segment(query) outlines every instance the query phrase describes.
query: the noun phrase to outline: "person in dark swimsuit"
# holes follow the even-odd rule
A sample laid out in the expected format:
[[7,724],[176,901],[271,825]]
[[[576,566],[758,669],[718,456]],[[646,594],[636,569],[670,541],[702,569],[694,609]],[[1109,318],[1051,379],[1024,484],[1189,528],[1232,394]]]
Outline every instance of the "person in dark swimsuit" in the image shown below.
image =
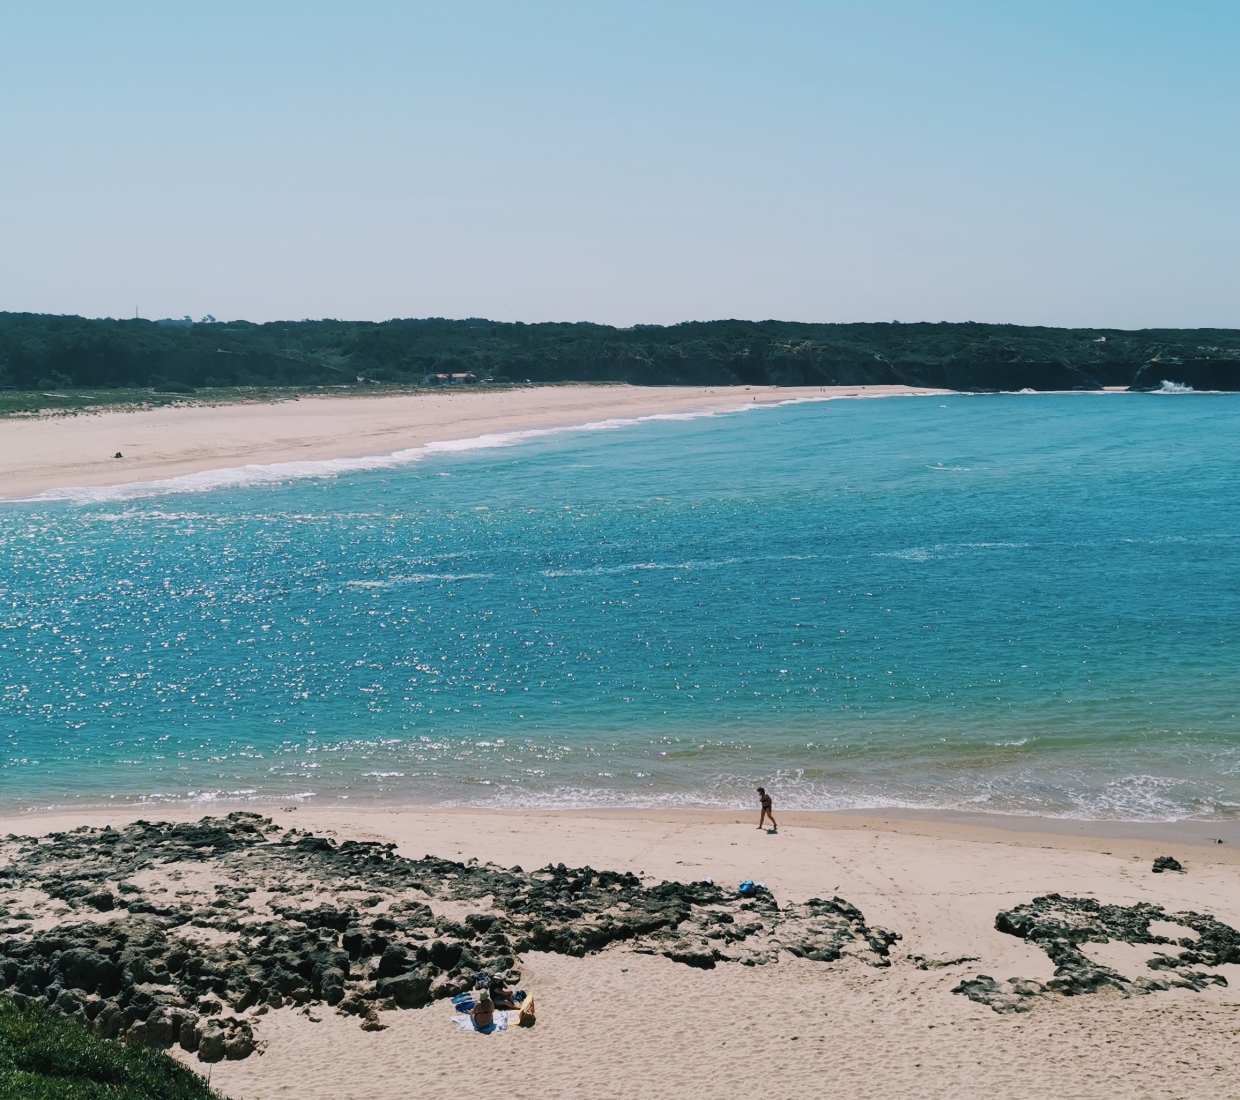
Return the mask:
[[484,993],[478,1002],[469,1013],[472,1017],[475,1030],[482,1030],[494,1023],[495,1006],[488,994]]
[[772,813],[772,800],[770,795],[766,792],[764,788],[760,787],[756,789],[760,799],[761,811],[759,824],[757,828],[762,831],[765,820],[770,819],[771,832],[777,832],[777,825]]

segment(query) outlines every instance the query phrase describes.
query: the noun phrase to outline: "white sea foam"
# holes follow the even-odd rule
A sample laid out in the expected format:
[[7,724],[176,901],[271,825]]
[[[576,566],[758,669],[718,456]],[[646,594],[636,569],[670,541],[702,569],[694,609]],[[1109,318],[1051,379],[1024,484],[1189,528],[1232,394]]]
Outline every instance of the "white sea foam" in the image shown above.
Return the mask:
[[888,557],[903,560],[922,562],[933,559],[942,548],[937,546],[933,548],[917,547],[896,551],[876,552],[875,557]]
[[1188,394],[1197,392],[1191,386],[1164,379],[1162,380],[1158,389],[1150,392],[1164,394]]
[[585,568],[554,568],[541,571],[541,576],[550,577],[602,576],[621,574],[640,570],[655,571],[689,572],[722,568],[740,563],[755,565],[765,562],[796,561],[813,561],[819,559],[819,555],[784,555],[758,555],[712,559],[698,559],[679,562],[630,562],[612,566],[596,566]]
[[875,557],[921,562],[941,557],[962,557],[966,551],[985,550],[1022,549],[1028,548],[1029,543],[989,542],[978,542],[949,545],[937,544],[931,547],[913,547],[892,551],[874,551]]
[[382,580],[350,580],[343,583],[346,588],[388,588],[408,584],[418,584],[433,581],[444,581],[451,582],[467,580],[485,580],[494,579],[495,573],[421,573],[396,576]]

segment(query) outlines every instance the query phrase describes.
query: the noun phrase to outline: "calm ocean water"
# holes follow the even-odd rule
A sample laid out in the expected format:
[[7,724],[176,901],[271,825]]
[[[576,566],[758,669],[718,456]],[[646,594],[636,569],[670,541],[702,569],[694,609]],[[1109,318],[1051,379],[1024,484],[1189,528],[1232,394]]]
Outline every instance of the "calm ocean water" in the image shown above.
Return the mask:
[[1161,819],[1230,815],[1240,807],[1240,395],[1011,395],[841,401],[509,437],[406,453],[396,459],[205,476],[157,487],[97,490],[0,507],[0,806],[10,808],[126,801],[292,799],[529,805],[750,805],[755,782],[766,782],[784,808],[945,807],[1090,818]]

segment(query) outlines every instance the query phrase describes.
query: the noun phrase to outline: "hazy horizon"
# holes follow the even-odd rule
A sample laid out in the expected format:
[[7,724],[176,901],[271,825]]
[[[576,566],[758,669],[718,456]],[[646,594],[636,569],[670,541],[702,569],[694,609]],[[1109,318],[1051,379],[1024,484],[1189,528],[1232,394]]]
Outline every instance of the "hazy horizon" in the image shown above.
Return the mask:
[[[143,314],[136,316],[93,315],[41,311],[35,314],[41,316],[79,317],[83,320],[169,322],[182,323],[187,316],[194,324],[211,323],[229,324],[242,323],[257,324],[341,323],[346,324],[371,323],[378,324],[401,321],[483,322],[494,324],[557,325],[587,324],[614,328],[621,331],[630,331],[639,328],[670,328],[680,325],[722,323],[757,324],[851,325],[860,324],[893,324],[910,326],[948,324],[969,324],[1031,328],[1039,327],[1088,331],[1130,332],[1177,330],[1181,331],[1240,330],[1240,324],[1176,326],[1147,325],[1130,327],[1092,324],[1062,325],[1024,324],[1017,322],[979,320],[975,318],[958,321],[899,320],[841,320],[821,321],[790,317],[731,317],[689,318],[664,322],[635,322],[624,325],[584,318],[548,318],[532,322],[518,317],[510,320],[478,316],[400,316],[369,318],[339,316],[311,318],[275,317],[257,320],[246,317],[195,317],[191,315],[153,317]],[[0,310],[4,312],[36,312]]]

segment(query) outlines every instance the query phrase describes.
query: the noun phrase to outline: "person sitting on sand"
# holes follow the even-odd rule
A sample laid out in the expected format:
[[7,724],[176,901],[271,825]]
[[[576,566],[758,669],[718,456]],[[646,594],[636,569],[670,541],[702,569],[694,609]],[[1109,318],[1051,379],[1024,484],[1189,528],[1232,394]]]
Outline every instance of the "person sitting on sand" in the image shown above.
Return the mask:
[[489,983],[488,994],[496,1007],[503,1010],[516,1010],[520,1008],[520,1004],[514,999],[516,990],[508,989],[503,974],[494,974],[491,978]]
[[771,797],[762,786],[756,790],[760,798],[761,811],[759,824],[757,828],[761,830],[765,821],[769,818],[771,827],[770,832],[777,832],[777,825],[772,813],[772,801]]
[[473,1019],[474,1028],[481,1031],[491,1026],[494,1022],[495,1005],[488,994],[484,993],[476,1005],[468,1013]]

